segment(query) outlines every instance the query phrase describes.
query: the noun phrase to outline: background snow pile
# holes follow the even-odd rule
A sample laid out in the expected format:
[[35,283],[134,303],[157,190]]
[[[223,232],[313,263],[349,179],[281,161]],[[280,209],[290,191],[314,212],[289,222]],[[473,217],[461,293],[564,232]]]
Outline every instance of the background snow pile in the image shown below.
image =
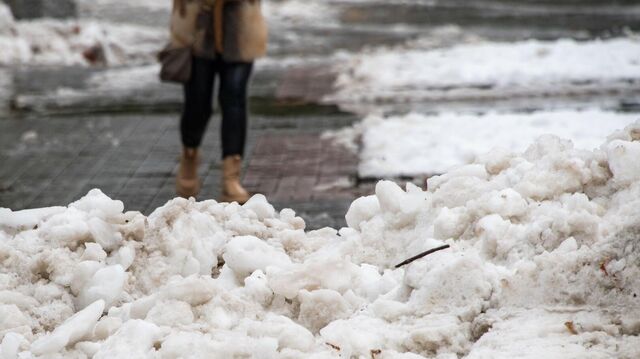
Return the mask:
[[442,49],[398,48],[368,51],[356,56],[340,69],[340,76],[336,83],[339,92],[328,97],[329,101],[344,102],[454,98],[485,97],[511,97],[515,95],[574,93],[579,89],[597,93],[627,86],[639,80],[640,66],[640,40],[634,37],[605,40],[595,40],[579,42],[571,39],[548,41],[531,40],[511,43],[487,42],[464,44]]
[[64,20],[43,19],[28,21],[15,21],[7,5],[0,3],[0,45],[3,49],[0,53],[0,65],[85,65],[92,64],[117,65],[154,62],[155,55],[168,38],[167,30],[128,24],[115,24],[107,22],[91,20]]
[[[622,128],[640,118],[637,114],[616,112],[594,109],[587,110],[568,110],[540,111],[529,113],[506,113],[490,112],[480,115],[472,114],[443,113],[435,115],[425,115],[417,113],[411,113],[407,115],[383,117],[375,115],[369,116],[355,126],[330,135],[333,140],[359,151],[359,176],[364,177],[385,178],[403,176],[417,176],[443,173],[454,166],[470,163],[477,157],[497,145],[509,151],[522,151],[539,136],[549,133],[572,140],[577,148],[586,149],[594,149],[600,145],[603,134]],[[360,140],[360,147],[354,142]]]
[[[320,358],[341,357],[382,358],[455,357],[484,358],[540,357],[551,358],[637,358],[640,354],[640,164],[640,122],[612,135],[600,149],[587,151],[573,149],[571,142],[550,136],[542,137],[521,154],[497,149],[478,158],[476,162],[430,179],[428,192],[408,184],[406,191],[391,182],[378,182],[375,195],[355,200],[346,216],[349,228],[304,232],[304,222],[289,209],[277,213],[259,194],[243,205],[175,199],[146,218],[139,213],[123,212],[122,202],[111,200],[96,189],[70,206],[15,212],[3,208],[0,213],[0,348],[3,358],[59,357],[80,358],[160,358],[201,357]],[[447,242],[452,248],[396,270],[393,265],[419,252]]]
[[[0,54],[0,65],[84,65],[95,64],[112,66],[156,63],[156,54],[168,40],[168,30],[171,1],[141,0],[80,0],[78,5],[80,9],[80,20],[59,20],[51,19],[23,20],[19,21],[14,19],[8,6],[0,1],[0,46],[4,49]],[[264,4],[265,15],[272,26],[281,31],[280,26],[298,24],[319,24],[337,26],[333,21],[335,13],[331,7],[323,2],[304,2],[287,0]],[[155,17],[152,23],[145,19],[136,19],[134,14],[130,17],[126,14],[115,17],[126,22],[107,20],[108,16],[119,10],[125,12],[129,8],[133,13],[148,16],[151,12]],[[299,40],[295,34],[287,34],[293,37],[292,41]]]

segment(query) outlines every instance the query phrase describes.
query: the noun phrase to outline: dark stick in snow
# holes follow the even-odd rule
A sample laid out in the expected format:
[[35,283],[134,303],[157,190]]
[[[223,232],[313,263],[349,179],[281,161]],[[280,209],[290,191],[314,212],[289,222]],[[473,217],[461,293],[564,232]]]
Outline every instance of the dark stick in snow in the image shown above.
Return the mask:
[[411,263],[417,260],[435,252],[446,249],[450,247],[450,245],[444,245],[439,247],[431,249],[408,259],[399,264],[395,266],[395,268],[399,268],[403,266]]

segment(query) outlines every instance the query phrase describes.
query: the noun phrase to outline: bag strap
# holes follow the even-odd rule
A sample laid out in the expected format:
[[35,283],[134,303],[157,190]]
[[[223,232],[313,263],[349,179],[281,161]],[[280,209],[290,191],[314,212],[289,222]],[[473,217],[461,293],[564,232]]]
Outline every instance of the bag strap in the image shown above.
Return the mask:
[[218,53],[222,54],[224,49],[223,42],[223,35],[224,23],[223,25],[224,18],[224,14],[223,9],[224,11],[225,0],[215,0],[214,9],[214,26],[215,48]]
[[179,11],[180,15],[184,17],[186,14],[186,0],[173,0],[173,10],[176,11],[176,10]]

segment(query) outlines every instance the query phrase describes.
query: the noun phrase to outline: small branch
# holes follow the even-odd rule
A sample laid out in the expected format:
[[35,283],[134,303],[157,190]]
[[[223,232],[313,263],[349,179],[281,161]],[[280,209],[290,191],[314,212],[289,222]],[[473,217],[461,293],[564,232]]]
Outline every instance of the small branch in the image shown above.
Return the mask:
[[446,249],[450,247],[451,246],[447,244],[436,248],[434,248],[419,254],[406,260],[399,264],[395,266],[395,268],[399,268],[403,266],[411,263],[417,260],[435,252]]

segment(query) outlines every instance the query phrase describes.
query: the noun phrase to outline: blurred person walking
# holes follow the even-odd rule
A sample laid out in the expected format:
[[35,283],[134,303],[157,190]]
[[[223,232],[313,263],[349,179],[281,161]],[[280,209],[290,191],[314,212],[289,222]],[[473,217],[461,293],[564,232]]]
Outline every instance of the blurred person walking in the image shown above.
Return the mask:
[[267,29],[261,10],[261,0],[174,0],[170,26],[171,38],[169,45],[158,55],[162,63],[161,78],[165,81],[179,82],[183,84],[184,102],[180,123],[180,131],[183,148],[176,180],[176,191],[179,196],[187,198],[198,194],[201,187],[198,171],[201,156],[200,146],[212,112],[212,103],[216,78],[219,82],[218,100],[222,115],[222,122],[220,131],[222,152],[222,176],[221,201],[245,203],[249,198],[249,194],[240,182],[242,161],[247,133],[247,89],[255,59],[266,53]]

